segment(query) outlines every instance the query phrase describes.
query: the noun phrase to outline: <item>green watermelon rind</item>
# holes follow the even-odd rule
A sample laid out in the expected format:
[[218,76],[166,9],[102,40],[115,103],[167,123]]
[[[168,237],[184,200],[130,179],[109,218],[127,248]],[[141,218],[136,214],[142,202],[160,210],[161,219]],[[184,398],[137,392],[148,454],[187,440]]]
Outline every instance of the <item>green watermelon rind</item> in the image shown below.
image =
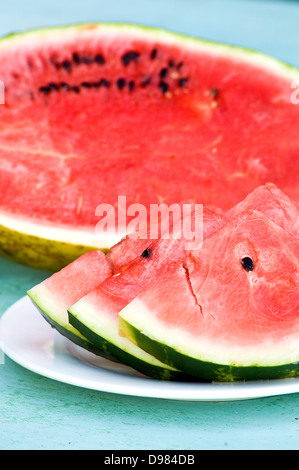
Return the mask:
[[282,72],[291,77],[299,74],[299,69],[292,65],[262,52],[246,47],[199,38],[194,36],[168,30],[157,27],[140,25],[128,23],[104,22],[93,22],[89,23],[78,23],[58,26],[39,28],[11,33],[0,38],[0,47],[4,47],[10,43],[28,37],[34,38],[38,36],[42,38],[52,34],[53,32],[65,34],[69,32],[78,32],[78,30],[90,31],[94,31],[98,29],[108,32],[128,32],[137,34],[149,39],[165,41],[170,41],[171,44],[183,45],[197,50],[204,49],[209,52],[213,50],[218,54],[231,55],[239,59],[248,59],[247,62],[252,64],[261,65],[263,69],[266,63],[272,71]]
[[48,297],[39,285],[27,291],[27,294],[44,319],[61,335],[82,348],[98,356],[108,359],[112,359],[110,356],[106,355],[103,349],[99,349],[86,338],[68,322],[59,315],[59,308],[52,305],[50,307],[48,303]]
[[[164,363],[177,368],[199,379],[207,381],[224,382],[229,382],[259,380],[268,380],[299,377],[299,356],[297,353],[297,359],[292,363],[272,364],[267,365],[256,363],[248,365],[242,365],[232,362],[228,364],[213,362],[204,359],[204,354],[201,358],[193,356],[188,350],[188,344],[180,344],[180,347],[173,345],[174,334],[170,332],[168,341],[160,335],[154,332],[154,328],[142,321],[134,322],[134,315],[137,311],[133,312],[130,305],[119,314],[119,329],[127,338],[142,349],[155,357]],[[180,337],[180,331],[176,334]],[[246,354],[246,348],[244,348],[244,354]]]
[[163,362],[139,348],[129,340],[115,332],[113,327],[109,326],[106,322],[102,320],[100,315],[96,312],[86,303],[84,298],[68,309],[69,323],[83,335],[97,348],[104,351],[106,355],[110,356],[123,364],[131,367],[145,376],[162,381],[176,381],[180,382],[185,381],[187,382],[194,381],[193,377]]
[[[98,30],[113,34],[128,33],[154,41],[159,40],[200,51],[214,52],[258,66],[263,70],[267,70],[287,79],[294,80],[299,78],[299,69],[264,53],[247,48],[198,38],[158,28],[124,23],[81,23],[43,28],[9,34],[0,39],[0,49],[20,44],[28,38],[34,46],[34,39],[38,40],[49,37],[49,43],[54,39],[59,42],[60,36],[69,34],[71,38],[82,31],[96,32]],[[67,231],[63,234],[54,226],[46,226],[47,234],[43,231],[38,230],[39,225],[43,227],[42,223],[32,223],[28,219],[24,225],[22,220],[13,219],[12,227],[6,215],[0,214],[0,255],[14,261],[37,268],[56,271],[75,259],[83,253],[92,249],[101,249],[106,252],[116,241],[109,237],[105,240],[98,243],[90,243],[91,239],[82,232],[81,242],[74,241],[72,234],[78,231],[78,227],[67,227]],[[99,246],[102,242],[104,246]]]

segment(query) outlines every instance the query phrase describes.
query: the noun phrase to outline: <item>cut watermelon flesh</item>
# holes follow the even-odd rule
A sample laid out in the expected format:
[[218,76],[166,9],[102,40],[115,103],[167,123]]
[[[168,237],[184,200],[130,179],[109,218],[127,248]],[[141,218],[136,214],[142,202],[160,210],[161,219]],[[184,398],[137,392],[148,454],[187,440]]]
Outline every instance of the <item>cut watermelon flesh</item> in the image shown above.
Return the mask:
[[293,236],[298,237],[299,231],[299,222],[298,213],[299,207],[297,202],[292,200],[277,187],[273,184],[269,183],[259,187],[253,191],[242,201],[226,213],[227,220],[231,219],[240,213],[245,211],[256,210],[262,212],[273,222],[284,229],[293,234]]
[[[274,223],[298,237],[298,204],[292,200],[275,185],[271,183],[255,188],[246,198],[231,209],[226,212],[216,208],[202,207],[202,235],[203,239],[207,238],[226,224],[230,220],[245,212],[248,213],[253,210],[257,210],[261,212],[269,218]],[[150,224],[143,226],[143,230],[134,231],[112,247],[107,254],[107,258],[111,264],[114,273],[118,273],[127,268],[128,265],[142,254],[143,250],[149,249],[154,241],[150,237],[149,232]],[[173,243],[175,235],[170,228],[169,232],[172,239],[172,245],[164,244],[165,249],[169,248],[169,255],[172,256],[171,251],[176,249]],[[186,255],[183,244],[178,242],[176,246],[183,250],[181,255]],[[192,203],[193,214],[196,206]],[[163,251],[160,244],[158,246]],[[191,204],[188,200],[187,204]]]
[[83,255],[72,263],[28,291],[28,295],[39,309],[45,319],[62,334],[77,344],[93,352],[99,352],[95,346],[69,324],[67,310],[70,306],[79,300],[83,296],[94,289],[108,277],[112,275],[111,267],[102,251],[92,251]]
[[[4,38],[0,43],[0,72],[6,88],[5,105],[0,105],[0,184],[1,190],[0,225],[12,231],[93,247],[109,248],[125,234],[126,226],[120,224],[118,233],[99,234],[95,232],[97,205],[104,203],[117,207],[118,195],[126,196],[128,205],[138,202],[148,207],[152,203],[172,203],[187,199],[228,210],[258,186],[271,181],[292,198],[298,201],[298,189],[296,167],[298,148],[299,107],[292,104],[290,98],[290,82],[298,76],[298,71],[266,56],[237,48],[207,42],[157,30],[125,25],[81,25],[37,31]],[[2,251],[16,257],[11,246],[7,242]]]
[[[184,259],[188,251],[200,249],[203,239],[209,236],[215,231],[219,229],[225,222],[225,213],[220,209],[205,207],[187,201],[176,205],[179,209],[177,213],[162,212],[159,220],[152,220],[130,233],[118,243],[111,247],[107,255],[107,257],[115,273],[121,272],[137,258],[147,249],[154,251],[158,250],[162,256],[161,261],[165,259],[172,260]],[[186,225],[191,225],[190,238],[186,239],[186,232],[184,235],[184,225],[182,221],[182,216],[184,216],[184,204],[187,204],[188,214]],[[155,256],[156,260],[159,256],[158,253]],[[167,250],[169,253],[169,258],[166,254]],[[153,234],[158,236],[154,239]],[[190,223],[188,218],[190,215]]]

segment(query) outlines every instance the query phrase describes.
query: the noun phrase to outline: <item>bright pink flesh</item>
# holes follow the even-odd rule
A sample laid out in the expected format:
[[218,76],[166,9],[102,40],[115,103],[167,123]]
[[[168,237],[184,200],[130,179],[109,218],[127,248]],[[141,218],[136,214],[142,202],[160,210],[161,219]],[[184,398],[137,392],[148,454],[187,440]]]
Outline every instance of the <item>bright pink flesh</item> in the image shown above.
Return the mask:
[[[222,210],[204,207],[200,207],[189,201],[176,205],[180,211],[169,215],[166,211],[159,220],[151,220],[140,229],[134,231],[128,235],[118,243],[111,247],[107,255],[107,258],[111,264],[114,274],[122,271],[137,258],[138,259],[146,249],[148,249],[160,252],[160,262],[164,260],[168,262],[180,259],[184,259],[188,251],[200,249],[202,240],[210,235],[224,224],[225,216]],[[194,234],[192,245],[188,245],[188,241],[184,235],[184,225],[182,221],[184,214],[184,203],[190,211],[190,217],[192,234]],[[154,238],[153,235],[158,234],[158,237]],[[188,226],[188,216],[186,224]]]
[[[176,227],[175,220],[170,231],[170,239],[165,239],[161,238],[154,240],[147,238],[143,240],[136,239],[134,233],[112,248],[112,256],[107,255],[113,270],[116,274],[106,279],[96,289],[85,296],[85,301],[93,305],[98,312],[99,318],[103,312],[117,319],[119,312],[142,291],[150,286],[163,275],[167,275],[172,266],[178,262],[184,263],[188,253],[200,251],[202,240],[199,246],[192,250],[186,249],[187,240],[183,237],[175,239]],[[208,237],[223,225],[223,216],[217,211],[207,210],[203,210],[203,239]]]
[[42,283],[44,289],[50,293],[60,307],[68,308],[89,292],[96,288],[100,284],[108,277],[112,275],[111,267],[102,251],[92,251],[83,255],[60,271],[54,274]]
[[[165,42],[155,33],[145,39],[143,30],[113,29],[93,25],[20,37],[3,43],[0,48],[0,73],[6,89],[6,104],[0,106],[0,211],[46,222],[93,229],[98,220],[94,212],[100,203],[117,204],[118,195],[127,196],[127,203],[171,203],[189,199],[224,209],[232,208],[257,186],[271,181],[292,198],[298,201],[298,183],[296,170],[299,148],[299,107],[290,102],[290,80],[231,56],[222,55],[213,48],[209,51],[189,49],[183,43]],[[138,55],[125,56],[130,51]]]
[[249,212],[251,210],[257,210],[265,214],[270,220],[298,238],[299,234],[299,207],[297,203],[291,199],[273,184],[267,184],[257,188],[242,201],[226,213],[226,216],[228,220],[245,211]]
[[[285,230],[272,222],[261,212],[253,211],[248,214],[244,214],[229,222],[226,226],[204,241],[202,249],[196,256],[190,255],[183,266],[179,263],[174,269],[138,296],[154,318],[158,319],[164,326],[179,328],[193,337],[215,339],[220,338],[225,343],[242,346],[267,339],[275,341],[299,330],[298,292],[299,288],[298,269],[299,265],[298,258],[299,248],[298,241]],[[242,264],[242,260],[248,256],[253,262],[253,271],[247,271]]]

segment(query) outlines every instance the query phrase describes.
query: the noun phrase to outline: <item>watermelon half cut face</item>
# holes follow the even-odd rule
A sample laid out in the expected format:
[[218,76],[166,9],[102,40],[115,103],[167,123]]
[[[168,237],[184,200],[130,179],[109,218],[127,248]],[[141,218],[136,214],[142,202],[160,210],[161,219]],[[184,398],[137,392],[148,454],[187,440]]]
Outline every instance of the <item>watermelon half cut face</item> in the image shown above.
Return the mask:
[[[0,80],[5,84],[5,103],[0,105],[0,253],[13,259],[34,266],[56,270],[92,248],[107,250],[127,233],[127,221],[117,211],[119,196],[126,197],[127,207],[138,202],[147,208],[152,204],[169,204],[191,199],[199,203],[229,210],[259,185],[272,182],[295,200],[299,200],[297,179],[299,108],[292,101],[292,84],[299,76],[297,70],[265,55],[243,49],[217,44],[159,30],[129,25],[89,24],[33,31],[6,37],[0,41]],[[97,210],[100,204],[107,204],[116,210],[116,230],[98,231],[99,214]]]

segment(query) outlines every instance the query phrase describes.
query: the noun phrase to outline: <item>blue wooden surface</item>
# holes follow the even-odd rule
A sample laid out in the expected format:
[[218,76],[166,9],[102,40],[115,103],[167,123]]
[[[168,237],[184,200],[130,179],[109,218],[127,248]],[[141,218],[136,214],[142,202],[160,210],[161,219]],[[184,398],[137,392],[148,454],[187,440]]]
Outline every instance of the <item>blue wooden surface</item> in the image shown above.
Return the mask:
[[[0,365],[0,449],[124,449],[128,450],[139,449],[299,449],[299,394],[234,402],[183,402],[115,395],[87,390],[56,382],[28,371],[5,357],[4,364]],[[2,1],[0,7],[0,34],[43,26],[90,21],[130,22],[167,28],[175,31],[252,48],[271,54],[294,65],[299,67],[299,2],[243,1],[149,0],[141,2],[136,0],[74,0],[66,2],[55,0],[11,0],[7,2]],[[24,295],[27,289],[46,277],[47,273],[35,270],[0,260],[0,315],[15,301]]]

